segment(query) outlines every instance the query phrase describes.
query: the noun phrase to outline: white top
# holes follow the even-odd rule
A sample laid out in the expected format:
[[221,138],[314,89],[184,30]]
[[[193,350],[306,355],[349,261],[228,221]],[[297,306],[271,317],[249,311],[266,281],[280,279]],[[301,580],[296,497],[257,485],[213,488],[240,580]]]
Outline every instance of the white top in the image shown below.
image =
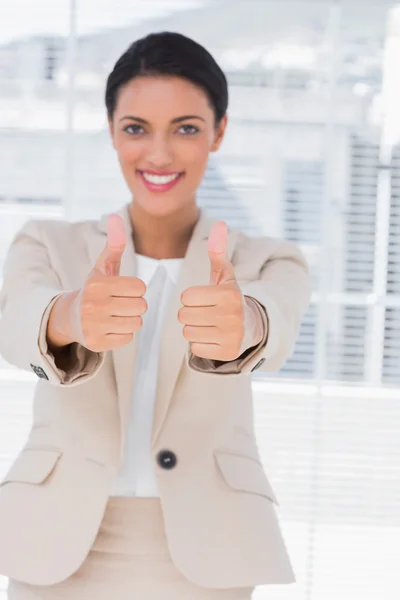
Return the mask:
[[143,317],[143,326],[137,334],[137,354],[134,377],[133,392],[128,426],[125,441],[123,462],[112,492],[112,496],[145,497],[159,497],[158,487],[153,468],[153,458],[151,452],[151,438],[157,383],[158,363],[160,347],[162,328],[169,299],[178,278],[184,259],[168,259],[158,260],[136,254],[137,277],[143,280],[147,287],[145,298],[148,304],[148,310]]

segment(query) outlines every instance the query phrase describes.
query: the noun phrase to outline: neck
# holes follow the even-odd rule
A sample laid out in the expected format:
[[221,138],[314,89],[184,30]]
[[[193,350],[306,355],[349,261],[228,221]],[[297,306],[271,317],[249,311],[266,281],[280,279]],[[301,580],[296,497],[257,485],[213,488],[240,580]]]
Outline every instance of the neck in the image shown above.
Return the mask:
[[133,200],[129,206],[129,210],[132,226],[133,241],[136,253],[156,259],[177,258],[184,258],[195,226],[199,217],[199,210],[195,202],[179,210],[179,213],[175,213],[162,216],[155,216],[148,213],[137,203]]

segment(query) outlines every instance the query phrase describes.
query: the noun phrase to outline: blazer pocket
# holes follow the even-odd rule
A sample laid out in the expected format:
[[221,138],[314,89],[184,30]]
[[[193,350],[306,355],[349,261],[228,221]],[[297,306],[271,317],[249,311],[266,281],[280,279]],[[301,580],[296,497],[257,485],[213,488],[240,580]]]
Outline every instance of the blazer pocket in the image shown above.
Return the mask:
[[4,478],[0,483],[0,487],[7,483],[15,482],[35,484],[40,484],[45,482],[55,468],[63,452],[55,448],[29,448],[23,450],[14,462]]
[[261,463],[256,459],[249,457],[222,451],[215,451],[214,455],[220,470],[226,483],[233,489],[252,493],[264,496],[277,505],[279,505],[278,501]]

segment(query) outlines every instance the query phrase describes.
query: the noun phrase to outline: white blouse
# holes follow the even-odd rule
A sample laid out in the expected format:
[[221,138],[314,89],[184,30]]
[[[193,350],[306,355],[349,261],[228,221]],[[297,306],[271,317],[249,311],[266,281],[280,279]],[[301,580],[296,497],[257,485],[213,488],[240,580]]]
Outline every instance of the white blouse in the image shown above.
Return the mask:
[[129,421],[125,441],[123,462],[112,492],[112,496],[145,497],[159,497],[159,492],[153,468],[153,458],[151,452],[151,438],[157,382],[158,363],[163,323],[171,293],[177,282],[184,259],[165,259],[159,260],[136,254],[136,276],[144,281],[147,287],[145,298],[148,304],[148,310],[143,317],[143,326],[137,334],[137,357],[135,367],[133,390]]

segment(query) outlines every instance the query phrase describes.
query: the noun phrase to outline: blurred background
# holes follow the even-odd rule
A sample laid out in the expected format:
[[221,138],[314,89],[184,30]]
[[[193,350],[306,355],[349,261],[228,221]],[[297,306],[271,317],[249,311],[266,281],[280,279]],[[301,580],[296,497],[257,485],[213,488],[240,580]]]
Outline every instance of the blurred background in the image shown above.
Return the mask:
[[[3,0],[0,9],[0,269],[13,236],[27,219],[93,219],[131,200],[108,135],[103,97],[106,78],[120,54],[137,38],[153,31],[170,30],[185,33],[207,47],[225,70],[230,84],[230,126],[224,145],[210,163],[199,194],[199,202],[212,215],[249,234],[280,236],[300,244],[311,264],[314,286],[312,303],[305,318],[295,352],[280,374],[254,376],[256,430],[264,464],[280,501],[278,513],[298,581],[294,586],[259,586],[254,600],[397,600],[400,596],[400,33],[400,4],[387,0],[35,0]],[[22,372],[0,360],[0,476],[5,473],[25,439],[30,426],[35,375]],[[6,579],[0,577],[0,600],[5,600]]]

